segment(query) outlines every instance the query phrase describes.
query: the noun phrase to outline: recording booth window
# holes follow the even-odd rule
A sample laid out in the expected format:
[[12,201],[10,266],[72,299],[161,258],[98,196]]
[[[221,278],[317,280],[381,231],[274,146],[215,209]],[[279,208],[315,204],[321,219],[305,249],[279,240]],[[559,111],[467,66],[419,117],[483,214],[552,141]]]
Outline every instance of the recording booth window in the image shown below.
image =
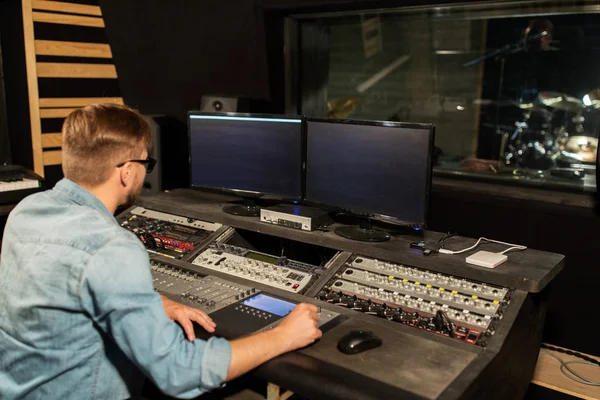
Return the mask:
[[296,110],[310,117],[323,117],[431,123],[436,126],[433,176],[577,192],[594,192],[596,185],[596,159],[600,126],[600,75],[596,72],[600,59],[600,15],[583,5],[565,1],[539,4],[475,4],[424,8],[401,8],[385,10],[312,15],[296,15],[287,36],[288,43],[299,43],[300,66],[286,70],[291,88],[301,94],[288,99],[300,99],[298,104],[289,103],[287,111]]

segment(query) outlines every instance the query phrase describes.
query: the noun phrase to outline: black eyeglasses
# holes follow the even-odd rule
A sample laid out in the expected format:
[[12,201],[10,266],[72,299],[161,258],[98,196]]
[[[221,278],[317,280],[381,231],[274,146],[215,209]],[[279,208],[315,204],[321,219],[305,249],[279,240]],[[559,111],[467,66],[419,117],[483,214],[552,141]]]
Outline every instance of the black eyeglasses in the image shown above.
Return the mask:
[[125,163],[130,162],[134,162],[142,164],[146,166],[146,169],[147,173],[151,173],[153,170],[157,162],[157,160],[153,158],[149,157],[145,160],[128,160],[117,165],[116,167],[118,168],[122,167]]

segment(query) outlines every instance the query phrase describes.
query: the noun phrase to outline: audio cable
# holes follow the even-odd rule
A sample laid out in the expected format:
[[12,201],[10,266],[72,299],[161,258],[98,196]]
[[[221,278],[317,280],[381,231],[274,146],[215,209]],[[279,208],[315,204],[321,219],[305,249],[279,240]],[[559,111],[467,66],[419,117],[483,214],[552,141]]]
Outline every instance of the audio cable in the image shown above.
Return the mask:
[[510,246],[509,248],[497,254],[504,254],[510,251],[515,250],[526,250],[527,248],[526,246],[518,245],[504,242],[490,239],[484,237],[480,237],[474,245],[464,249],[460,250],[456,250],[454,251],[442,248],[437,251],[442,254],[447,254],[451,255],[460,254],[474,249],[478,247],[482,241],[485,242],[500,244]]
[[[558,360],[561,364],[560,369],[563,374],[568,378],[582,384],[593,386],[600,386],[600,382],[595,381],[586,377],[575,371],[569,366],[575,364],[591,365],[600,367],[600,361],[577,352],[571,350],[567,350],[548,345],[542,343],[541,347],[543,352]],[[551,352],[546,350],[549,350],[577,357],[586,361],[565,361]]]

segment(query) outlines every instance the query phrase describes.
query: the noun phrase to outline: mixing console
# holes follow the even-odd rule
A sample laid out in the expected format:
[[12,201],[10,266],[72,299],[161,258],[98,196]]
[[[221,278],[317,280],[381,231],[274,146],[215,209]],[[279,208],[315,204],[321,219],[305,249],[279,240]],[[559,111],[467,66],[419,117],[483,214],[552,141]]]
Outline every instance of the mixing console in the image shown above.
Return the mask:
[[336,304],[455,338],[468,343],[485,346],[486,342],[484,337],[493,334],[496,321],[502,317],[503,311],[509,300],[509,289],[497,287],[424,270],[358,256],[344,266],[319,294],[318,298]]
[[308,286],[310,282],[323,272],[322,268],[282,257],[278,257],[246,249],[241,247],[214,242],[191,262],[200,266],[271,286],[300,294]]
[[233,283],[211,276],[207,276],[203,277],[195,273],[154,261],[151,261],[151,267],[154,289],[163,294],[168,294],[174,296],[179,296],[178,301],[202,310],[207,313],[215,311],[235,302],[248,297],[258,292],[257,289],[243,285]]
[[118,219],[122,227],[135,233],[144,244],[148,252],[176,259],[182,258],[197,248],[201,241],[220,228],[221,224],[207,222],[160,212],[140,207],[136,207],[120,215]]
[[[266,294],[255,288],[211,276],[202,276],[194,272],[175,266],[153,260],[151,264],[151,271],[155,290],[180,302],[199,309],[210,315],[213,320],[217,325],[217,335],[229,338],[235,338],[272,327],[295,307],[297,303]],[[319,323],[321,327],[335,319],[340,314],[327,310],[320,310],[319,315]]]

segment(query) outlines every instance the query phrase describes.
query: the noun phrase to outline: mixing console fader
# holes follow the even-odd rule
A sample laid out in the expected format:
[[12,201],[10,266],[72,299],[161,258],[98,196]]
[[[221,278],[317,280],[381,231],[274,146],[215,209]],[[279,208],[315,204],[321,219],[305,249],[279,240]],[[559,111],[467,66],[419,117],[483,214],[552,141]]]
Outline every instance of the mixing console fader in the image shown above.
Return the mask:
[[136,207],[119,215],[118,219],[122,227],[135,233],[150,253],[157,254],[176,259],[180,259],[196,249],[202,240],[206,239],[211,233],[216,231],[223,225],[155,211],[141,207]]
[[152,260],[151,266],[154,288],[160,293],[173,296],[180,302],[202,310],[207,313],[213,312],[259,292],[257,289],[251,287],[230,282],[211,276],[201,276],[193,272],[184,270],[180,268],[162,263]]
[[[216,331],[217,335],[229,338],[235,338],[259,331],[272,328],[295,307],[297,303],[267,294],[255,288],[212,276],[202,276],[194,272],[175,266],[153,260],[151,264],[151,271],[155,290],[180,302],[201,310],[210,315],[217,326]],[[338,317],[338,313],[328,310],[320,310],[319,315],[319,326],[323,327]]]
[[425,270],[359,256],[351,259],[317,296],[321,299],[339,305],[458,339],[473,344],[486,345],[485,337],[494,333],[495,324],[501,317],[510,297],[508,289],[462,279]]
[[308,287],[312,280],[322,273],[323,269],[316,266],[288,259],[284,257],[278,257],[246,249],[241,247],[215,242],[195,258],[192,263],[206,268],[218,271],[288,291],[300,293]]

